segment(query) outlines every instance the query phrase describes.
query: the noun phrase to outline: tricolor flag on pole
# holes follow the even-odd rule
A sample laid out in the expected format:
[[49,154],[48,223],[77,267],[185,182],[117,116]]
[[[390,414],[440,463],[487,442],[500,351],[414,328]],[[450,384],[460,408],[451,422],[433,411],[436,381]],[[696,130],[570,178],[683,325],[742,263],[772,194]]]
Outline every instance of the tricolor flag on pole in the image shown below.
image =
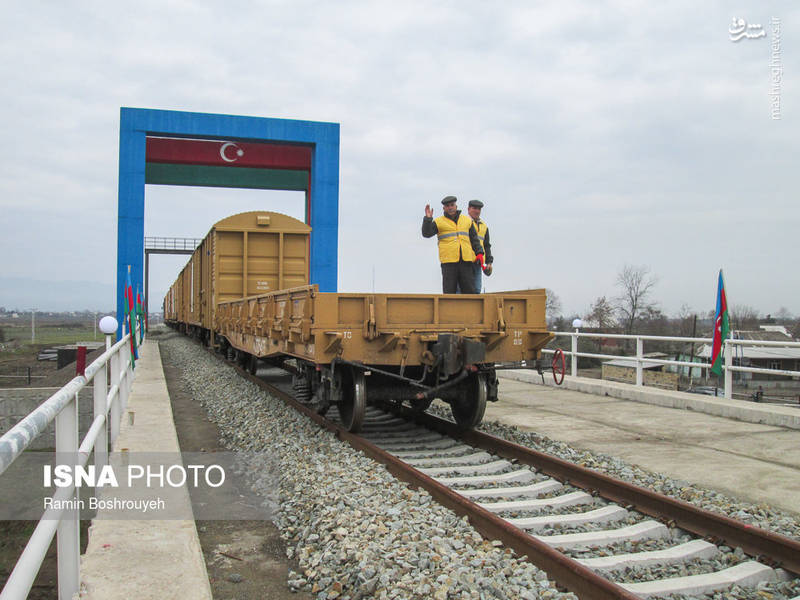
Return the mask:
[[143,306],[141,301],[141,297],[137,285],[136,296],[136,317],[139,324],[140,331],[139,334],[139,338],[138,342],[140,346],[143,342],[143,339],[145,332],[144,311]]
[[128,325],[131,336],[130,340],[131,350],[131,361],[133,367],[135,364],[135,359],[138,359],[138,354],[136,344],[136,334],[134,316],[134,309],[133,292],[130,274],[131,266],[129,264],[128,267],[125,294],[126,317],[128,321]]
[[711,372],[717,375],[722,375],[724,340],[728,337],[730,330],[730,325],[727,301],[722,270],[720,270],[719,275],[715,320],[711,361],[712,365]]

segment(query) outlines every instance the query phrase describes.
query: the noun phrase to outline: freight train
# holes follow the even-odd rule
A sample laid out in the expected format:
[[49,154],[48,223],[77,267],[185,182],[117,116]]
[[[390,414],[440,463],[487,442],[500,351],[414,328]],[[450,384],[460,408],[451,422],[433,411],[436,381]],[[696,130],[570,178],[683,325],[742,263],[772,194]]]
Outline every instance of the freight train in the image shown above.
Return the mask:
[[311,228],[303,222],[276,212],[255,211],[229,216],[214,225],[180,273],[163,301],[165,323],[240,361],[254,372],[260,362],[294,369],[297,398],[314,406],[322,415],[334,404],[344,425],[353,432],[361,430],[367,405],[384,401],[409,404],[414,410],[425,411],[435,397],[449,404],[456,424],[467,430],[481,423],[487,403],[498,399],[497,369],[537,365],[542,349],[554,336],[546,330],[544,289],[466,295],[448,294],[328,293],[309,282],[309,243]]

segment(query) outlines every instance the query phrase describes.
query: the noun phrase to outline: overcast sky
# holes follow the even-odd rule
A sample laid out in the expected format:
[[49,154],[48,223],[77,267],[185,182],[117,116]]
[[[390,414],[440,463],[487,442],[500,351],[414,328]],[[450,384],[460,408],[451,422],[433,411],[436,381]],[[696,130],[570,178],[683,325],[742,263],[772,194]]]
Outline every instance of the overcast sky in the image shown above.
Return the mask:
[[[703,314],[715,306],[717,270],[725,269],[729,302],[775,313],[781,306],[800,314],[798,169],[799,11],[793,2],[333,2],[140,2],[123,4],[103,2],[29,2],[6,5],[0,28],[3,144],[0,153],[0,277],[100,282],[109,290],[92,308],[114,307],[116,247],[119,111],[122,106],[339,122],[341,126],[339,290],[368,291],[375,291],[432,293],[442,290],[435,240],[421,238],[420,226],[426,202],[440,214],[443,195],[483,199],[496,259],[487,291],[547,286],[561,297],[565,314],[584,314],[597,296],[616,296],[615,276],[625,264],[646,265],[659,278],[653,297],[669,315],[685,304]],[[146,235],[203,237],[215,221],[241,210],[268,209],[303,216],[300,193],[150,186],[146,190]],[[151,306],[158,304],[186,258],[152,257]],[[734,18],[746,20],[748,35],[734,43]],[[783,73],[775,97],[771,64],[777,61]],[[0,306],[8,302],[16,290],[0,289]],[[772,99],[780,98],[779,120],[774,118]]]

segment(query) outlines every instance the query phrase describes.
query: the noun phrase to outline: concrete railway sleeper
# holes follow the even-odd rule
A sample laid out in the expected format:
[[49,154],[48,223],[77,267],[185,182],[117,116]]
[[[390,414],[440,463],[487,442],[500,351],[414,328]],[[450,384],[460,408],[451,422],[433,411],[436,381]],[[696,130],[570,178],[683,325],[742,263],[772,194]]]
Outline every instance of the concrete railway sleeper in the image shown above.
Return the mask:
[[[597,489],[568,491],[571,487],[544,475],[541,467],[508,453],[488,435],[479,446],[482,451],[444,435],[443,440],[453,440],[450,447],[443,448],[429,437],[429,428],[421,427],[415,443],[406,428],[400,443],[390,428],[391,423],[384,420],[364,429],[364,435],[382,448],[462,495],[476,501],[480,507],[499,516],[507,522],[530,533],[537,539],[555,548],[585,547],[589,545],[604,547],[621,540],[654,540],[659,550],[617,554],[597,559],[576,558],[577,562],[614,580],[622,570],[646,570],[652,576],[650,581],[625,581],[620,587],[641,597],[681,594],[693,595],[725,590],[734,585],[745,587],[791,577],[785,570],[772,568],[776,560],[747,560],[743,555],[740,561],[726,569],[712,571],[702,562],[721,555],[718,546],[702,539],[692,539],[675,526],[668,527],[660,521],[670,519],[661,513],[656,521],[631,512],[628,508],[612,503],[600,505]],[[774,549],[777,554],[792,561],[792,551],[799,546],[789,539],[787,548],[778,543]],[[696,573],[680,577],[670,576],[670,572],[682,570]],[[511,487],[503,475],[515,474]],[[484,436],[476,431],[463,436]],[[520,477],[527,467],[528,477]]]
[[[749,587],[795,578],[800,571],[800,543],[790,538],[764,531],[569,463],[444,420],[386,396],[381,403],[386,412],[365,406],[359,425],[360,436],[349,430],[360,408],[359,398],[331,403],[325,411],[328,417],[253,376],[248,377],[387,467],[395,476],[429,492],[436,500],[469,519],[475,528],[490,539],[497,539],[544,570],[561,585],[583,598],[646,598],[676,594],[697,595],[722,591],[734,586]],[[753,558],[742,556],[735,565],[716,571],[690,565],[719,556],[723,545],[744,548]],[[614,582],[623,569],[645,568],[655,573],[668,573],[674,566],[687,565],[690,575],[657,577],[650,581]],[[342,364],[341,393],[348,389],[357,390],[371,375],[349,380],[353,373],[369,371]],[[643,551],[618,553],[622,541],[640,543]],[[586,548],[600,548],[598,557],[587,557]]]

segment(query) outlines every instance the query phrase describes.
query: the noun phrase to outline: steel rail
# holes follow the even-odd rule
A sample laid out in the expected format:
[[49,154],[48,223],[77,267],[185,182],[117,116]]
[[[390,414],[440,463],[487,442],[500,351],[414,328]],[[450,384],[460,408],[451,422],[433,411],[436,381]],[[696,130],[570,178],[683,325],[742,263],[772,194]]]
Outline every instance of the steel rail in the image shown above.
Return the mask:
[[604,498],[625,505],[630,505],[636,510],[667,523],[672,523],[699,536],[734,547],[740,547],[748,554],[794,573],[800,574],[800,541],[759,528],[695,506],[691,504],[609,476],[538,451],[475,430],[461,431],[456,424],[427,413],[415,414],[409,410],[388,406],[394,412],[398,412],[424,426],[461,440],[469,444],[508,459],[512,459],[535,468],[548,475],[577,487],[595,492]]
[[285,392],[234,365],[241,375],[282,400],[288,405],[297,410],[374,460],[383,464],[391,474],[413,486],[425,489],[438,502],[462,516],[466,515],[474,528],[487,538],[499,540],[506,546],[513,549],[519,556],[546,572],[558,584],[584,598],[596,600],[637,600],[639,596],[612,582],[485,509],[356,434],[351,433],[337,424],[330,421],[298,402]]

